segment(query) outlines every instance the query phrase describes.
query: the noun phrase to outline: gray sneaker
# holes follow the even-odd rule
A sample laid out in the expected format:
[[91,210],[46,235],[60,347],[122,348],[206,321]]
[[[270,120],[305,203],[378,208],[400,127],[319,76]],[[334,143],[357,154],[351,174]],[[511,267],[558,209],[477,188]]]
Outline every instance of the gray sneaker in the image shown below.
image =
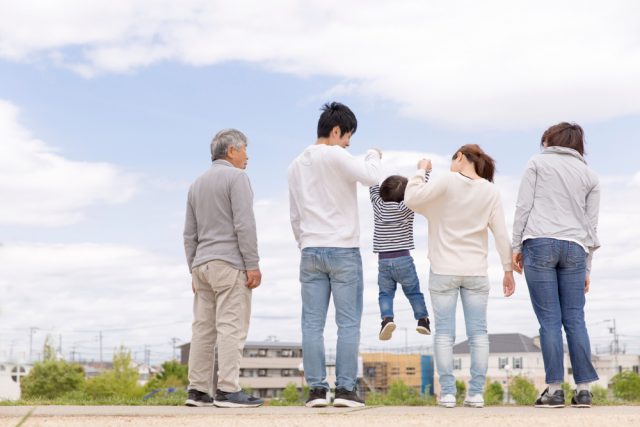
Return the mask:
[[242,390],[237,392],[225,392],[218,389],[214,400],[214,404],[216,407],[227,408],[252,408],[261,406],[264,402],[263,400],[246,394]]

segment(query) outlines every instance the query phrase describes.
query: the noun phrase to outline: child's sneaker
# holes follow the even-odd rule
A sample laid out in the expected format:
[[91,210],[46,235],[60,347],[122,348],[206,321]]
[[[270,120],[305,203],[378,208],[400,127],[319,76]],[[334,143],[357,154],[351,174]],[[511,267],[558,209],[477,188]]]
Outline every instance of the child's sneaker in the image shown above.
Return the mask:
[[431,333],[430,326],[430,322],[428,317],[424,317],[426,318],[419,319],[417,324],[416,331],[421,334],[428,335],[432,334]]
[[389,340],[392,336],[393,331],[397,328],[391,317],[387,317],[385,318],[384,318],[381,324],[381,329],[379,335],[379,339],[382,340]]

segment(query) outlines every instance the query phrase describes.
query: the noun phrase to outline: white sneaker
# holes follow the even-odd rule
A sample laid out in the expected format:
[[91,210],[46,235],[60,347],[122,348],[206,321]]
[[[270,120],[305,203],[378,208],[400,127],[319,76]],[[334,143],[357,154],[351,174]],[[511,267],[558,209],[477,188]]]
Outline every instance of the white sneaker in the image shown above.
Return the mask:
[[483,408],[484,406],[484,400],[482,395],[481,394],[477,394],[472,396],[471,395],[467,396],[465,400],[464,401],[464,406],[478,408]]
[[438,405],[443,407],[450,408],[454,408],[456,405],[456,397],[452,394],[447,394],[443,396],[442,395],[438,403]]

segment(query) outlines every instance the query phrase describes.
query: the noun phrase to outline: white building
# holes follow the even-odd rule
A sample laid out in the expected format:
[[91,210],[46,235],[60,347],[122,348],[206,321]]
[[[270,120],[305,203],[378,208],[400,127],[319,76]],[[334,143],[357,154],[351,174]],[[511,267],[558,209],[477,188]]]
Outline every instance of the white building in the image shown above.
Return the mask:
[[0,362],[0,400],[16,400],[20,399],[21,392],[20,387],[20,382],[21,378],[28,374],[32,367],[30,364],[11,362]]
[[[544,365],[540,347],[536,339],[517,333],[508,333],[506,334],[489,334],[490,350],[488,365],[487,382],[499,381],[506,391],[509,380],[514,376],[524,376],[532,380],[539,391],[545,388],[545,376]],[[453,346],[454,366],[454,374],[457,380],[463,380],[467,386],[470,379],[470,353],[468,341],[464,341]],[[437,394],[440,389],[439,382],[436,378]],[[565,381],[568,379],[565,371]]]

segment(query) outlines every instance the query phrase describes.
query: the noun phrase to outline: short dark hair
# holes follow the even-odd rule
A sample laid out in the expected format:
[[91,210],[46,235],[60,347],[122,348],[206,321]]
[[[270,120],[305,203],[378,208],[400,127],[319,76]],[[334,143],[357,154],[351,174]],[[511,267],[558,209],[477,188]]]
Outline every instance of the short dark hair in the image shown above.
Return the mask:
[[345,105],[338,102],[325,103],[321,109],[323,111],[319,119],[317,133],[318,138],[324,137],[328,137],[335,126],[339,126],[341,132],[341,136],[348,132],[355,133],[357,128],[357,120],[353,112]]
[[404,194],[408,181],[406,177],[397,175],[393,175],[388,177],[384,180],[380,186],[379,192],[381,199],[385,202],[394,202],[399,203],[404,200]]
[[576,150],[580,155],[584,155],[584,131],[579,125],[575,123],[562,122],[547,129],[543,134],[541,140],[541,144],[543,147],[546,141],[547,147],[556,146],[560,146]]

